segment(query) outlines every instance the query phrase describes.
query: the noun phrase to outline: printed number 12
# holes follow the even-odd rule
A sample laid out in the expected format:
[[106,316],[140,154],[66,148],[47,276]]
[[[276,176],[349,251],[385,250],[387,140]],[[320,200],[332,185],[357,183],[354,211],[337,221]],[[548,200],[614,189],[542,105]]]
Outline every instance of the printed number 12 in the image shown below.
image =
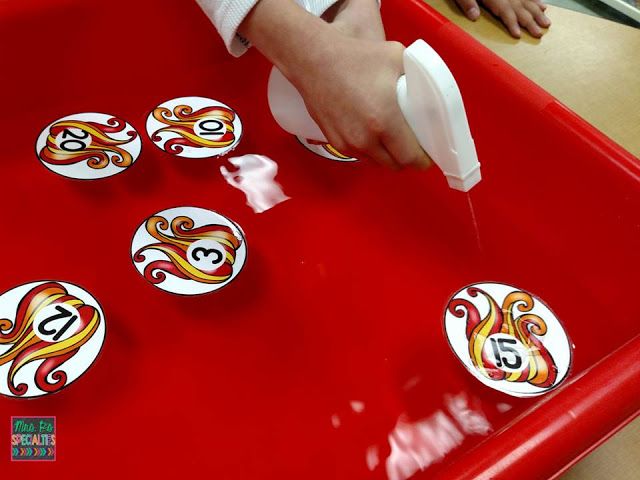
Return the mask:
[[[53,339],[54,341],[58,341],[70,327],[78,317],[59,305],[56,305],[55,308],[59,313],[48,318],[42,321],[38,327],[39,332],[44,335],[50,335],[54,334]],[[70,317],[68,321],[57,331],[57,333],[55,329],[47,329],[46,326],[51,322],[60,319],[66,318]]]

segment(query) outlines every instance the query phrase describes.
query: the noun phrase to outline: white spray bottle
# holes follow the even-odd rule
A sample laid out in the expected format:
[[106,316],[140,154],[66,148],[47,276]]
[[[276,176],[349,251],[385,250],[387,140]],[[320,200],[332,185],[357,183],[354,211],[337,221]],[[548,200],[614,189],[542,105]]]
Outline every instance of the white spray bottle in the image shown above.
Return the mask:
[[[397,97],[400,108],[406,120],[423,148],[444,173],[451,188],[467,192],[481,180],[480,166],[469,127],[461,95],[453,75],[440,56],[424,40],[417,40],[404,51],[403,61],[405,74],[399,78],[397,85]],[[312,140],[326,142],[327,140],[318,126],[310,116],[300,94],[275,66],[269,78],[268,93],[269,106],[276,121],[284,130],[297,136]]]

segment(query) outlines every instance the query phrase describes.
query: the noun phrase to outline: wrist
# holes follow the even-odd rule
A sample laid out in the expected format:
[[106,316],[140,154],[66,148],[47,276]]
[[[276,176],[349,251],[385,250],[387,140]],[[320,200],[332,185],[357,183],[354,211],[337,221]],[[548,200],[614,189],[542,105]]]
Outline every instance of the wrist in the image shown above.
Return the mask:
[[315,58],[322,55],[323,51],[327,50],[326,43],[330,41],[328,24],[324,21],[309,13],[292,0],[260,0],[241,24],[238,32],[247,39],[269,60],[290,79],[309,66],[310,57]]
[[303,84],[305,79],[314,78],[323,71],[332,66],[336,61],[337,44],[342,40],[342,34],[329,26],[326,22],[320,20],[321,24],[312,33],[308,33],[297,42],[296,45],[284,61],[274,63],[282,72],[294,85],[299,86]]

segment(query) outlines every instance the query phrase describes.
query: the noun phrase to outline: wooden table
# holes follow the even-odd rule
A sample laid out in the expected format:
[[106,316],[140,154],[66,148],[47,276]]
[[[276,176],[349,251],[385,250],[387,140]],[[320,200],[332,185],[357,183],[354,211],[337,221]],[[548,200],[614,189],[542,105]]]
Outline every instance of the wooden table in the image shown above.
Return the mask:
[[[429,4],[561,101],[570,108],[636,156],[640,157],[640,54],[640,30],[566,9],[549,6],[546,13],[554,24],[540,41],[524,34],[521,40],[511,38],[501,23],[484,10],[477,22],[467,20],[452,0],[426,0]],[[605,478],[620,480],[634,480],[640,477],[640,417],[576,465],[563,476],[563,480],[597,480]]]
[[452,0],[426,0],[429,4],[561,101],[570,108],[636,156],[640,157],[640,54],[640,30],[630,27],[558,7],[548,6],[547,14],[554,24],[539,41],[525,34],[521,40],[511,38],[502,24],[484,10],[479,21],[471,22],[462,15]]

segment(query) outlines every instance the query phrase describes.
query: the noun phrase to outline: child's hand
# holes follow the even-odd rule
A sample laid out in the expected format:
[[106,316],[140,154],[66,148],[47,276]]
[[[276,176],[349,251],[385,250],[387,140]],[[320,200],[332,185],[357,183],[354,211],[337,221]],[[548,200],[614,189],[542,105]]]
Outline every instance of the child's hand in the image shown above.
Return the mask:
[[385,33],[379,9],[379,3],[375,0],[341,0],[333,5],[322,17],[343,33],[351,37],[370,40],[386,40]]
[[[539,38],[544,34],[542,28],[547,28],[552,24],[544,12],[546,6],[542,0],[481,0],[484,6],[501,19],[513,37],[520,38],[521,34],[520,26],[524,28],[534,37]],[[474,21],[480,16],[480,10],[476,0],[456,0],[459,6],[468,18]]]
[[[345,43],[341,50],[348,53],[330,59],[328,65],[319,67],[325,72],[309,77],[302,82],[309,87],[299,86],[311,114],[324,131],[330,131],[332,145],[356,156],[361,152],[391,166],[412,165],[422,167],[430,165],[431,161],[418,144],[399,110],[395,89],[397,79],[403,72],[402,59],[403,45],[387,42],[377,0],[341,0],[322,17],[349,39],[340,35],[338,45]],[[336,109],[320,100],[328,94],[340,98],[346,92],[353,96],[351,104],[362,106],[349,111]],[[313,80],[334,69],[329,75],[337,80],[325,85]],[[364,81],[369,87],[365,89],[356,84]],[[348,77],[344,77],[343,72],[348,72]]]
[[[342,3],[332,12],[334,25],[307,13],[290,0],[260,0],[243,23],[240,32],[254,44],[268,59],[272,61],[300,92],[311,115],[332,145],[344,154],[360,157],[365,157],[395,168],[405,166],[428,167],[431,162],[403,117],[396,96],[397,79],[403,74],[403,45],[384,41],[384,32],[375,0],[348,0]],[[375,30],[367,32],[366,23]]]
[[364,156],[386,165],[396,168],[404,166],[427,167],[432,163],[420,146],[400,111],[396,96],[396,83],[403,70],[402,59],[404,47],[398,43],[356,39],[340,35],[334,35],[325,51],[314,56],[314,60],[300,71],[290,71],[290,79],[303,96],[309,112],[325,134],[330,143],[340,151],[356,157]]

